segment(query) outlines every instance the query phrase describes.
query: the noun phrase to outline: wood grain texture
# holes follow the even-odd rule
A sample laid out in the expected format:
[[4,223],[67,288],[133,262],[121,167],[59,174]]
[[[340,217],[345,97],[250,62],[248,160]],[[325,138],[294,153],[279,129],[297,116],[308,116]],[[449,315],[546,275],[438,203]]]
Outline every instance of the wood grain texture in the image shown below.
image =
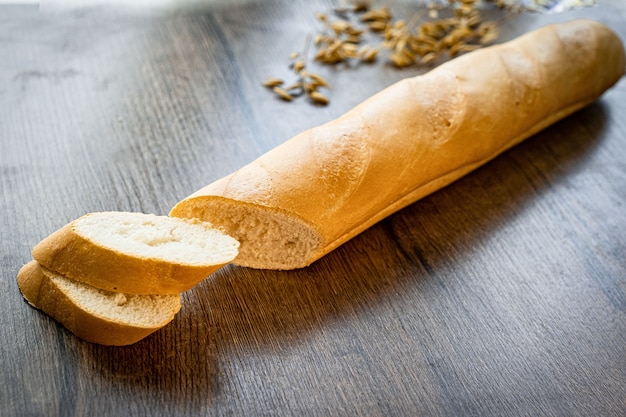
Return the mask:
[[[303,47],[304,39],[315,27],[314,13],[330,6],[331,2],[271,1],[174,16],[122,16],[94,11],[48,14],[24,6],[0,6],[0,243],[2,250],[0,274],[0,415],[5,416],[275,416],[464,416],[623,416],[626,409],[626,125],[626,84],[623,80],[596,103],[549,128],[447,188],[391,216],[306,269],[286,272],[252,270],[228,266],[183,296],[183,309],[171,325],[131,347],[113,348],[84,343],[23,301],[15,280],[18,268],[30,259],[32,245],[67,222],[91,210],[128,210],[165,214],[180,199],[303,130],[336,117],[370,95],[397,80],[423,70],[398,71],[381,63],[371,66],[318,69],[334,85],[327,108],[275,100],[259,83],[268,76],[287,76],[287,55]],[[556,15],[528,15],[507,19],[502,38],[510,38],[547,23],[585,16],[607,23],[626,40],[626,5],[608,1],[593,9]],[[406,3],[394,6],[401,14],[411,14],[416,6]]]

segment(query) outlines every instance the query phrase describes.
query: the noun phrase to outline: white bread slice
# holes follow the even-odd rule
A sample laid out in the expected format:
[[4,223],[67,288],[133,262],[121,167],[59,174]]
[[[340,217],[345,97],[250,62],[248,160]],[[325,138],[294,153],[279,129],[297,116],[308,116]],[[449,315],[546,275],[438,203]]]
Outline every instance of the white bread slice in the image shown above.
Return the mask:
[[178,294],[191,288],[212,273],[235,258],[238,252],[238,242],[210,224],[196,220],[186,220],[141,213],[119,212],[98,212],[85,215],[66,225],[43,240],[33,248],[32,255],[41,265],[64,276],[105,290],[131,294]]
[[22,267],[17,276],[18,285],[25,299],[33,306],[49,315],[81,339],[94,343],[119,346],[132,344],[142,339],[171,322],[181,308],[180,295],[135,295],[109,292],[65,277],[41,266],[38,262],[33,260]]
[[221,226],[242,244],[234,264],[256,268],[289,269],[305,267],[392,213],[442,188],[541,130],[597,99],[624,75],[625,53],[619,36],[602,24],[588,20],[577,20],[542,28],[504,44],[482,49],[452,60],[423,75],[403,80],[375,95],[337,119],[297,135],[237,171],[202,188],[177,204],[170,212],[171,216],[201,219]]

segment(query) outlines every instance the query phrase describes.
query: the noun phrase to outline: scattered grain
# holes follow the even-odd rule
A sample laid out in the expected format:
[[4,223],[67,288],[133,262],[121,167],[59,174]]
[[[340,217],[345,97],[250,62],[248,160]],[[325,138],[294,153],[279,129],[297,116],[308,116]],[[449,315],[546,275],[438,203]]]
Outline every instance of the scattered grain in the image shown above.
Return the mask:
[[[416,65],[426,65],[472,51],[495,41],[499,36],[497,23],[484,20],[477,6],[479,0],[447,0],[448,8],[443,8],[441,1],[430,1],[425,9],[415,14],[408,22],[403,19],[394,19],[388,7],[370,8],[369,1],[354,0],[352,4],[334,8],[331,13],[316,13],[315,17],[322,24],[322,29],[311,38],[315,51],[312,56],[315,62],[326,65],[335,65],[351,60],[369,63],[376,61],[384,50],[393,65],[400,68]],[[321,88],[330,88],[327,81],[318,75],[306,70],[307,48],[310,41],[309,36],[303,54],[295,52],[290,55],[291,66],[297,77],[297,81],[284,88],[282,79],[269,78],[263,85],[272,89],[280,99],[290,101],[295,97],[304,93],[313,102],[319,104],[328,104],[329,98],[317,90]],[[506,0],[489,0],[499,7],[506,8]],[[378,44],[371,44],[372,37],[381,39]]]

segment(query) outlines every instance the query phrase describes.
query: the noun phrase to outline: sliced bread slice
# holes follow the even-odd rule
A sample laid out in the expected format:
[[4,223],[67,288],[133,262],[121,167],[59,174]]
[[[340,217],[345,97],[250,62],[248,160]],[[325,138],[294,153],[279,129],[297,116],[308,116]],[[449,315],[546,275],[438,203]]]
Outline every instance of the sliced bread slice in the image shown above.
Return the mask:
[[178,294],[193,287],[206,277],[234,259],[238,253],[239,242],[208,223],[193,219],[184,219],[140,213],[122,212],[98,212],[84,215],[51,234],[33,248],[32,255],[41,265],[66,277],[83,282],[104,290],[133,294]]
[[20,269],[17,279],[19,288],[28,303],[52,317],[81,339],[94,343],[119,346],[132,344],[170,323],[181,308],[180,295],[134,295],[105,291],[66,277],[42,267],[38,262],[33,260]]

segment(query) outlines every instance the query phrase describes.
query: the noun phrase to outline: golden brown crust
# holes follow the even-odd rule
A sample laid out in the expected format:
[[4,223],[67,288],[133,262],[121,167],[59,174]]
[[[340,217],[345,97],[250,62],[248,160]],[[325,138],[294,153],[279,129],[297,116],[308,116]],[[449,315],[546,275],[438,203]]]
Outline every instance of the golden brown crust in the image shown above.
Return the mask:
[[[607,27],[589,20],[576,21],[545,27],[505,44],[479,50],[453,60],[424,75],[401,81],[375,95],[336,120],[304,132],[265,154],[240,170],[201,189],[176,205],[170,215],[182,217],[197,217],[221,226],[221,201],[228,199],[233,203],[286,213],[307,223],[311,229],[319,231],[321,244],[303,258],[290,261],[293,268],[306,266],[391,213],[445,186],[544,128],[595,100],[607,89],[617,82],[624,72],[624,49],[618,37]],[[260,268],[284,268],[277,263],[250,261],[244,254],[271,248],[262,241],[244,239],[226,226],[226,231],[241,242],[240,255],[234,263]]]
[[41,310],[57,321],[81,339],[97,344],[121,346],[135,343],[161,328],[174,318],[175,311],[169,320],[156,327],[144,327],[117,322],[106,318],[97,316],[78,305],[60,288],[50,278],[48,272],[35,261],[31,261],[21,268],[17,276],[18,285],[25,299],[34,307]]

